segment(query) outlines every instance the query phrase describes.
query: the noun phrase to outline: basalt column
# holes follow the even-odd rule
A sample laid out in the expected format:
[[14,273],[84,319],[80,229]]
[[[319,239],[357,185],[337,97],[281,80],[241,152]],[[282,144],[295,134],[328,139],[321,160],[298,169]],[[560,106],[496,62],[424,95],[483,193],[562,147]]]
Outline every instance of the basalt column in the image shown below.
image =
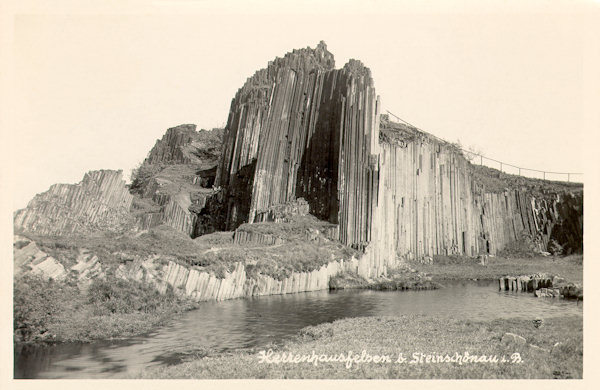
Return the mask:
[[[217,170],[216,183],[226,191],[227,211],[227,228],[231,229],[246,221],[253,222],[256,212],[263,210],[274,204],[284,203],[294,198],[296,173],[305,148],[310,127],[316,120],[324,73],[334,67],[333,55],[328,52],[324,43],[320,43],[317,48],[296,50],[270,63],[267,68],[256,72],[237,93],[232,103],[224,138],[223,154]],[[250,186],[250,193],[241,197],[240,192],[247,192]]]
[[319,113],[298,177],[297,195],[307,199],[311,207],[311,212],[320,218],[339,224],[340,242],[362,248],[371,240],[372,215],[376,205],[379,175],[378,142],[379,135],[378,108],[377,98],[369,70],[358,61],[352,60],[343,69],[330,71],[325,76]]

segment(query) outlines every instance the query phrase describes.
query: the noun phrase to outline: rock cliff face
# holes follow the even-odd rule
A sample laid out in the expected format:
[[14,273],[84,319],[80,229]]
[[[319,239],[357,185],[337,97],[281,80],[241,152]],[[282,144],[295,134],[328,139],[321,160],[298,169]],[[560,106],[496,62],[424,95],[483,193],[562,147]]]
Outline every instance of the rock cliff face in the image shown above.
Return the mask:
[[79,234],[96,231],[120,231],[130,224],[129,211],[133,198],[126,187],[122,175],[122,171],[101,170],[88,172],[80,183],[75,185],[67,184],[55,184],[46,192],[36,195],[25,208],[17,211],[14,216],[14,225],[15,231],[26,231],[41,235],[60,235]]
[[[508,180],[498,179],[493,184],[479,179],[478,168],[469,163],[457,148],[408,126],[386,122],[382,125],[380,197],[378,207],[379,246],[389,255],[395,253],[403,259],[419,259],[425,256],[457,254],[461,255],[496,254],[508,244],[517,240],[524,234],[534,238],[540,251],[546,251],[555,225],[569,224],[574,236],[582,237],[582,221],[578,216],[582,216],[582,187],[557,184],[546,184],[544,192],[533,190],[526,180],[516,188]],[[570,216],[568,210],[577,216]]]
[[378,129],[377,100],[369,70],[353,59],[341,69],[333,69],[334,59],[322,41],[316,48],[297,50],[273,61],[267,68],[259,71],[240,89],[233,100],[224,138],[223,153],[218,166],[216,182],[226,190],[225,228],[232,229],[244,222],[254,222],[257,215],[271,206],[288,202],[302,196],[310,205],[311,213],[323,220],[340,224],[340,241],[360,247],[370,240],[370,225],[377,185],[377,151]]

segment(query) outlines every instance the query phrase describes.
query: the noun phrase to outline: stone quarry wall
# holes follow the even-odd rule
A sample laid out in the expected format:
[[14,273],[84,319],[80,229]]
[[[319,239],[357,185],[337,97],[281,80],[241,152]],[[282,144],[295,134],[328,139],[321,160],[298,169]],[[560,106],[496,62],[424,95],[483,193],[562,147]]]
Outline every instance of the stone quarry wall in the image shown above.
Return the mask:
[[283,204],[300,197],[306,199],[313,214],[321,219],[340,224],[340,240],[344,243],[362,246],[370,239],[370,221],[375,199],[373,189],[377,187],[377,175],[378,106],[370,71],[359,62],[352,60],[341,69],[333,69],[334,59],[322,41],[316,48],[297,50],[273,61],[267,68],[259,71],[240,89],[233,100],[224,137],[223,155],[217,169],[216,183],[226,190],[226,229],[232,229],[244,222],[254,222],[256,217],[273,205]]
[[126,187],[122,175],[122,171],[100,170],[86,173],[82,181],[77,184],[56,184],[51,186],[48,191],[37,195],[29,202],[26,208],[17,211],[14,215],[14,227],[16,231],[22,230],[41,235],[70,235],[102,230],[107,231],[119,231],[130,223],[129,211],[133,198]]

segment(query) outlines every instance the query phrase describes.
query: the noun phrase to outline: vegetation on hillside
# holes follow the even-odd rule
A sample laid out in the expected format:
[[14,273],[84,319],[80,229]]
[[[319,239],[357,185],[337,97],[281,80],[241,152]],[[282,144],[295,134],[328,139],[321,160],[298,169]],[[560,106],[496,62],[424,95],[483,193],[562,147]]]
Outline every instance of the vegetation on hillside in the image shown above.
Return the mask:
[[123,257],[159,255],[165,260],[172,260],[184,265],[194,267],[200,271],[212,273],[218,277],[224,277],[226,272],[232,272],[237,262],[245,264],[251,278],[259,273],[280,280],[289,276],[294,272],[310,272],[334,260],[347,259],[359,255],[357,251],[338,242],[325,239],[309,240],[308,234],[323,235],[317,232],[331,225],[310,216],[296,216],[289,222],[279,223],[267,222],[242,225],[239,229],[245,232],[274,235],[282,239],[283,243],[271,246],[251,243],[237,244],[233,242],[233,232],[218,232],[192,239],[175,229],[162,225],[145,232],[124,234],[102,232],[84,236],[64,237],[46,237],[24,234],[29,238],[35,241],[41,250],[49,254],[66,265],[73,265],[81,247],[98,256],[104,266],[113,267],[123,262]]
[[550,195],[555,196],[556,193],[574,192],[579,193],[583,191],[583,185],[579,183],[560,181],[555,181],[532,178],[511,174],[505,173],[499,170],[482,165],[471,164],[471,172],[476,182],[484,185],[486,192],[503,192],[506,188],[515,189],[526,188],[528,192],[535,196],[542,197]]
[[171,319],[174,314],[195,307],[191,302],[175,296],[171,288],[164,294],[160,294],[154,286],[144,283],[111,278],[93,281],[86,290],[81,290],[73,278],[62,281],[49,280],[30,274],[26,274],[15,279],[14,284],[14,342],[52,342],[81,341],[86,342],[95,340],[128,337],[148,332],[155,327]]

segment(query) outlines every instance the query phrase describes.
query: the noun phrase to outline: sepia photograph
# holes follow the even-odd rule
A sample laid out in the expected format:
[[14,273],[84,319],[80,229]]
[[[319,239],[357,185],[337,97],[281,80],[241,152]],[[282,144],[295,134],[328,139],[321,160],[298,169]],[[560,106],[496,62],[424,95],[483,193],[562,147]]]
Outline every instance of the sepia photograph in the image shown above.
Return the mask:
[[[595,198],[598,176],[591,130],[599,108],[589,100],[600,88],[593,55],[598,53],[598,1],[280,1],[64,1],[9,2],[2,9],[2,183],[4,262],[3,370],[11,389],[60,380],[103,387],[93,380],[119,380],[118,385],[170,386],[176,378],[195,388],[211,380],[246,380],[229,385],[242,387],[267,378],[284,387],[296,380],[329,380],[316,386],[342,385],[337,380],[371,380],[361,385],[403,386],[407,378],[436,384],[446,380],[503,380],[503,386],[532,386],[516,380],[554,379],[567,381],[560,386],[581,386],[593,376],[594,347],[584,347],[584,182],[588,200]],[[588,258],[596,246],[586,223]],[[586,298],[586,332],[593,308]],[[586,281],[594,273],[586,263]],[[586,344],[598,338],[586,333]]]

